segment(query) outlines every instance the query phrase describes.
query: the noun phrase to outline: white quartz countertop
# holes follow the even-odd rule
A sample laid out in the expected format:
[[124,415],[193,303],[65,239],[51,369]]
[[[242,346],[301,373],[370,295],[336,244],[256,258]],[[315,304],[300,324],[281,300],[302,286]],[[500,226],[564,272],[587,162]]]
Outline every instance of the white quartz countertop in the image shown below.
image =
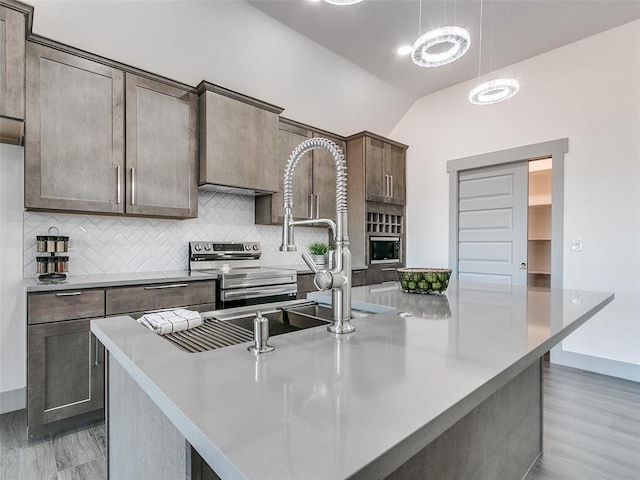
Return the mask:
[[[614,294],[580,291],[544,290],[515,287],[506,292],[485,291],[489,286],[471,284],[462,289],[452,281],[446,296],[404,294],[395,283],[353,288],[354,308],[387,312],[352,320],[358,330],[347,336],[333,336],[323,326],[271,338],[275,351],[257,358],[248,352],[248,343],[197,354],[183,352],[126,316],[91,321],[91,330],[109,351],[113,361],[119,362],[223,479],[305,479],[384,478],[611,301]],[[413,316],[399,316],[398,312],[411,312]],[[322,300],[325,293],[311,295]]]
[[194,281],[203,280],[211,280],[217,278],[211,275],[198,272],[191,272],[187,270],[180,270],[176,271],[168,271],[133,273],[105,274],[89,275],[68,275],[66,279],[62,281],[43,282],[38,280],[37,277],[24,279],[24,285],[27,292],[42,292],[86,288],[98,288],[141,284]]

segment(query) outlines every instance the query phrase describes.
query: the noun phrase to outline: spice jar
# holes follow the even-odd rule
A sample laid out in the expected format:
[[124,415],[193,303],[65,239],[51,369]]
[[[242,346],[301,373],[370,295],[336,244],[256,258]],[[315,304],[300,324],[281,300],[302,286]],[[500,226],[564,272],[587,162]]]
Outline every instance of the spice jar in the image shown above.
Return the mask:
[[51,257],[47,258],[47,273],[55,273],[56,263],[56,257]]
[[56,241],[57,237],[53,236],[47,236],[46,239],[47,239],[46,244],[46,252],[52,253],[56,251]]
[[61,236],[57,236],[56,239],[56,252],[66,252],[67,250],[65,244],[68,244],[68,237]]
[[47,273],[47,269],[48,257],[36,257],[36,270],[38,274],[40,274]]
[[60,273],[67,272],[68,270],[68,261],[69,257],[67,256],[62,256],[58,257],[54,257],[56,261],[56,270],[55,268],[56,273]]
[[47,244],[47,236],[37,236],[36,239],[37,237],[36,249],[38,253],[42,253],[46,252]]

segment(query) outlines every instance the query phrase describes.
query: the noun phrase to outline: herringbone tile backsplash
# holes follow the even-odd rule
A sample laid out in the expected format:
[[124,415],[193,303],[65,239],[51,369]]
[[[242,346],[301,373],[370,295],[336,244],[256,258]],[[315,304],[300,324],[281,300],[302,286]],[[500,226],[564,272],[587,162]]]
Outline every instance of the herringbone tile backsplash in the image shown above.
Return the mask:
[[200,191],[198,218],[187,220],[144,219],[140,218],[56,213],[24,212],[24,277],[35,277],[36,235],[46,235],[50,226],[58,227],[60,235],[70,236],[69,274],[76,275],[184,270],[188,268],[188,242],[194,240],[227,241],[260,241],[263,253],[261,259],[263,265],[290,265],[302,263],[301,254],[309,243],[327,240],[326,229],[314,228],[297,228],[295,233],[298,252],[286,253],[278,251],[281,241],[281,227],[254,225],[254,197],[205,191]]

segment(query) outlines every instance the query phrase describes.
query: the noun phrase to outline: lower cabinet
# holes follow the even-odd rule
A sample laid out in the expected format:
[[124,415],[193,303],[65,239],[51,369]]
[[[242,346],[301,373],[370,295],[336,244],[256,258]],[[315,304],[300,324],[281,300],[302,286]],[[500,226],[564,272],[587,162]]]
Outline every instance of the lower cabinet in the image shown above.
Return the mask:
[[[308,293],[318,291],[314,284],[314,273],[299,273],[297,277],[297,299],[306,299]],[[362,286],[367,284],[367,269],[352,270],[352,287]]]
[[397,281],[397,277],[396,270],[398,266],[391,267],[387,266],[376,266],[372,265],[368,267],[366,272],[367,278],[367,285],[376,284],[393,281]]
[[113,315],[129,315],[135,318],[150,310],[181,307],[202,311],[215,310],[215,280],[147,284],[107,288],[81,289],[52,292],[32,292],[27,295],[27,409],[28,435],[32,437],[66,428],[104,416],[104,349],[98,340],[90,333],[90,319]]
[[43,425],[99,410],[104,407],[104,349],[90,332],[90,320],[86,319],[31,325],[28,329],[28,340],[29,350],[27,370],[28,374],[28,427],[30,436],[37,435]]

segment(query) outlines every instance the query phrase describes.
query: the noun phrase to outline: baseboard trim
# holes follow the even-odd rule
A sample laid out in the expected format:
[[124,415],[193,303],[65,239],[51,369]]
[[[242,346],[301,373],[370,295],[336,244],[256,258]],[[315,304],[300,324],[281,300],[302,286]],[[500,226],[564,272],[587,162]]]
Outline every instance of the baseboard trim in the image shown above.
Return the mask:
[[561,365],[624,379],[636,382],[640,382],[640,365],[608,359],[567,351],[562,349],[562,343],[552,348],[550,362]]
[[18,389],[0,392],[0,414],[2,414],[26,408],[26,386]]

